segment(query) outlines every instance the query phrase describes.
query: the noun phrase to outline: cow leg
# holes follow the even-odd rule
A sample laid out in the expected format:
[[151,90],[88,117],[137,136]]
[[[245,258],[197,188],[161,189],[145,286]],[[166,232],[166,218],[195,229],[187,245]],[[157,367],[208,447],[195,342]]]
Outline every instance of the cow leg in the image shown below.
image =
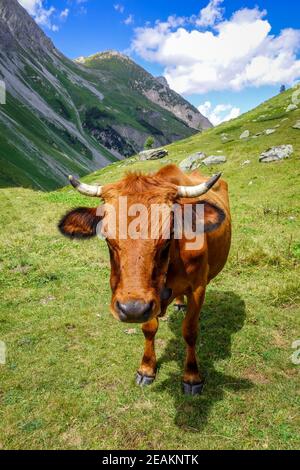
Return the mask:
[[175,300],[174,306],[174,310],[179,312],[182,311],[186,311],[186,306],[185,304],[184,297],[183,295],[178,297]]
[[158,330],[159,322],[157,318],[155,318],[150,321],[142,325],[142,329],[145,337],[145,341],[144,354],[140,367],[137,373],[136,381],[138,385],[144,386],[145,385],[150,385],[154,381],[156,374],[156,366],[155,343],[155,336]]
[[199,319],[200,313],[205,297],[205,289],[201,288],[188,295],[187,314],[183,321],[182,329],[183,335],[187,345],[186,352],[186,357],[184,369],[184,376],[183,383],[184,393],[188,395],[194,395],[199,394],[202,392],[204,381],[199,373],[196,354],[196,343],[199,327]]

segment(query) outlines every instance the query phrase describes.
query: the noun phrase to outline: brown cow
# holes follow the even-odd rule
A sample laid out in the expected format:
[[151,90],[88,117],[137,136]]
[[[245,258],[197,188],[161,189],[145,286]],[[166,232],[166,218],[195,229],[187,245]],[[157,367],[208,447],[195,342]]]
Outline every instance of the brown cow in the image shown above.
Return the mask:
[[[220,273],[226,263],[230,248],[231,238],[231,222],[227,183],[220,179],[220,174],[210,179],[203,176],[197,171],[188,176],[174,165],[170,165],[151,175],[131,173],[119,182],[102,187],[86,185],[70,176],[71,184],[80,192],[86,195],[103,198],[104,204],[100,209],[82,208],[76,209],[66,215],[59,224],[59,229],[63,234],[72,238],[88,238],[96,235],[99,222],[102,228],[106,226],[106,239],[110,254],[111,268],[111,286],[112,292],[111,313],[118,320],[131,323],[142,323],[142,328],[145,338],[144,356],[137,374],[137,384],[142,385],[151,384],[156,376],[156,360],[154,342],[159,323],[159,318],[164,315],[168,306],[173,300],[179,310],[184,308],[184,296],[187,296],[187,310],[183,323],[182,331],[187,347],[183,381],[185,394],[200,394],[204,383],[198,369],[195,347],[197,338],[199,317],[208,283]],[[127,198],[129,208],[133,204],[142,204],[149,212],[153,204],[164,204],[165,209],[161,221],[161,228],[165,226],[166,214],[171,222],[171,235],[163,236],[164,228],[155,240],[150,237],[135,239],[110,235],[106,207],[113,207],[117,215],[118,227],[122,218],[120,203],[120,196]],[[196,248],[187,249],[188,239],[184,232],[182,239],[175,239],[172,230],[173,219],[172,210],[174,203],[184,208],[188,204],[193,206],[193,227],[195,223],[195,207],[202,207],[204,230],[201,242]],[[127,227],[132,221],[132,216],[125,215]]]

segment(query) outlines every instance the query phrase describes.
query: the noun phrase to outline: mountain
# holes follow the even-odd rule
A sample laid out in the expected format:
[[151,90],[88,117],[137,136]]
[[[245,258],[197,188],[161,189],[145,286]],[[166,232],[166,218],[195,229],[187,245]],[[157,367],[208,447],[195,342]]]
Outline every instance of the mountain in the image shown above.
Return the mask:
[[[198,110],[178,94],[171,90],[165,77],[154,77],[128,57],[116,51],[106,51],[108,52],[99,53],[86,58],[80,57],[77,62],[91,69],[99,71],[107,78],[109,78],[109,88],[112,85],[116,87],[113,94],[120,106],[128,107],[128,97],[126,98],[127,93],[130,92],[130,99],[139,102],[142,94],[148,100],[170,112],[190,127],[198,131],[204,130],[212,127],[212,125],[206,117],[202,116]],[[106,96],[112,90],[107,88]],[[156,118],[152,119],[154,125]],[[159,127],[164,127],[162,122]]]
[[0,186],[27,186],[47,190],[56,188],[65,184],[66,177],[70,172],[82,176],[115,161],[131,155],[141,149],[148,134],[154,135],[156,145],[162,145],[192,135],[203,127],[209,125],[196,109],[129,59],[121,55],[109,53],[84,60],[80,63],[71,61],[59,52],[17,0],[0,0],[0,80],[4,81],[7,89],[7,103],[0,106]]

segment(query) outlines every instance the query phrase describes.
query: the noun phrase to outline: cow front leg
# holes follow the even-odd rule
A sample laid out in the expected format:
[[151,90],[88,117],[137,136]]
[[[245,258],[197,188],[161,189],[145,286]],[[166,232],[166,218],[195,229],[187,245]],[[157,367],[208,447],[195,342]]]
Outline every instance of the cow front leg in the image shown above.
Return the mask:
[[136,380],[137,384],[143,386],[152,384],[155,379],[156,373],[156,369],[157,365],[155,351],[155,336],[158,330],[159,322],[157,318],[154,319],[144,324],[143,323],[142,328],[145,338],[145,342],[144,353],[142,361],[139,370],[138,369]]
[[186,358],[185,362],[183,383],[184,393],[188,395],[194,395],[201,394],[204,385],[204,381],[199,372],[196,353],[196,344],[199,327],[199,319],[200,313],[205,297],[205,289],[200,288],[188,296],[187,313],[183,321],[182,330],[186,345]]

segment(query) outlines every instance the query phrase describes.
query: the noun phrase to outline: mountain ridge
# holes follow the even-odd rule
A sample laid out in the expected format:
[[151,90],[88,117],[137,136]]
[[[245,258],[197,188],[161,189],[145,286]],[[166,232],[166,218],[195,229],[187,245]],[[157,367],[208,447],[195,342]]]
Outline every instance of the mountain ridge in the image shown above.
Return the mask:
[[141,93],[152,102],[175,114],[176,117],[192,128],[199,131],[208,129],[213,127],[209,120],[200,113],[198,109],[185,100],[182,96],[170,88],[165,77],[154,77],[127,55],[114,50],[98,52],[87,57],[80,56],[75,62],[88,67],[101,70],[105,61],[117,59],[125,63],[131,68],[132,74],[135,78],[134,88]]

